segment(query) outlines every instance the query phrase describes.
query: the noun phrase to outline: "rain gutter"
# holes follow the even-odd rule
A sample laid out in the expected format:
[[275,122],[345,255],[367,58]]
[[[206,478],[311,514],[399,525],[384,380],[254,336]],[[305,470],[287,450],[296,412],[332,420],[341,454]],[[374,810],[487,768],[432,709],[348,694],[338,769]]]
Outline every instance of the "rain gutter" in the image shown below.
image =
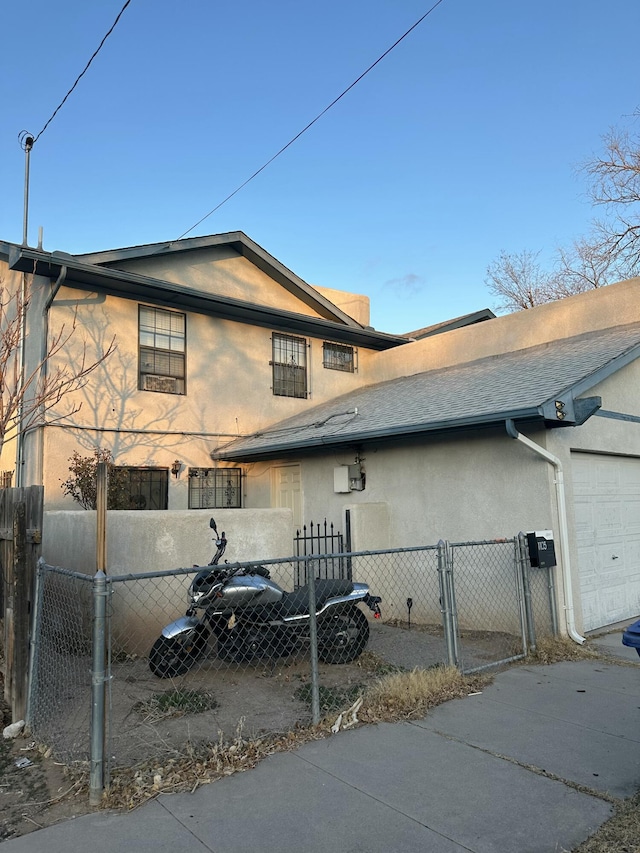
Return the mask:
[[506,419],[505,424],[506,430],[509,436],[519,441],[554,467],[555,471],[554,485],[555,483],[559,525],[559,534],[564,595],[565,602],[564,606],[567,632],[571,639],[582,646],[586,639],[578,633],[575,626],[574,595],[571,577],[571,571],[565,489],[563,468],[560,459],[527,437],[519,433],[512,419]]

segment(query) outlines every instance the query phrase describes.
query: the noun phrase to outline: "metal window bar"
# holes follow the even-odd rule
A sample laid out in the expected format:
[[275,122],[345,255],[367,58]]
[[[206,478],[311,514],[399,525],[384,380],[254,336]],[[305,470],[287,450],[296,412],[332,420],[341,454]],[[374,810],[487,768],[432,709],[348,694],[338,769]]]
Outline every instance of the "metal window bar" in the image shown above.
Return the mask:
[[290,336],[274,334],[272,338],[272,383],[274,395],[301,398],[307,398],[307,339]]
[[148,468],[117,466],[117,471],[121,472],[123,487],[129,498],[129,509],[140,510],[166,510],[168,506],[168,468]]
[[329,342],[323,342],[323,367],[329,369],[352,373],[355,372],[355,349],[351,346]]
[[238,468],[220,468],[216,469],[196,468],[189,468],[189,509],[212,508],[241,508],[242,486],[242,470]]

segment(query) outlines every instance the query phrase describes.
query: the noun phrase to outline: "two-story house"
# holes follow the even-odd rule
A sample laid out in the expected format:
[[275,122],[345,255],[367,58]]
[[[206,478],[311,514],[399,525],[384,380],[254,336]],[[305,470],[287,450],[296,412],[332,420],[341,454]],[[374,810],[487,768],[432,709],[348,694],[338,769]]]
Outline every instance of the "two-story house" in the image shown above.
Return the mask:
[[27,283],[32,295],[24,347],[26,369],[39,364],[47,341],[76,316],[79,329],[56,359],[61,365],[101,356],[115,333],[118,350],[96,368],[83,388],[63,398],[41,423],[4,448],[0,467],[10,471],[16,463],[21,484],[44,483],[47,509],[78,508],[61,491],[72,453],[107,448],[130,479],[129,498],[131,509],[291,508],[294,529],[304,520],[328,517],[340,524],[349,508],[354,549],[371,549],[515,535],[519,530],[552,530],[557,542],[559,600],[569,633],[593,629],[640,613],[640,278],[503,317],[484,311],[399,337],[371,329],[366,297],[309,286],[241,232],[76,256],[0,243],[0,274],[9,288]]

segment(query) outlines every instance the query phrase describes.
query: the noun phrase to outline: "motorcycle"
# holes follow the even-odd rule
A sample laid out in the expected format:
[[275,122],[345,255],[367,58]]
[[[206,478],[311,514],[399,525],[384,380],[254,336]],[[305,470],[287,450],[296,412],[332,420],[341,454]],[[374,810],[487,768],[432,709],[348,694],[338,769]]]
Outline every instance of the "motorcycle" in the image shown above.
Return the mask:
[[[215,535],[216,552],[210,563],[195,575],[188,589],[188,608],[184,616],[164,627],[160,636],[154,643],[148,656],[151,673],[160,678],[169,678],[185,674],[206,652],[211,638],[215,638],[217,657],[222,660],[238,663],[287,656],[310,644],[309,584],[290,592],[285,591],[271,579],[269,570],[262,566],[234,567],[218,564],[228,546],[224,531],[219,537],[213,517],[209,523]],[[363,603],[380,619],[380,597],[370,595],[368,585],[344,579],[315,579],[318,659],[324,663],[343,664],[355,660],[366,647],[369,636],[368,618],[357,605]]]

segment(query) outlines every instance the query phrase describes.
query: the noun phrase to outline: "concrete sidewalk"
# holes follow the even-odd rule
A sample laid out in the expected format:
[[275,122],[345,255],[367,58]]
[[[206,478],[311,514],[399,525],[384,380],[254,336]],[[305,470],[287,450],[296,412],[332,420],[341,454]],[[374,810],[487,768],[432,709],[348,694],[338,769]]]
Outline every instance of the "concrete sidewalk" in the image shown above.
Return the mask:
[[602,639],[603,650],[627,659],[625,666],[598,660],[512,668],[499,674],[484,693],[445,703],[417,722],[362,727],[305,745],[295,752],[273,755],[251,770],[200,788],[193,794],[165,795],[126,815],[112,815],[98,812],[1,844],[2,853],[61,853],[82,849],[97,853],[152,851],[159,853],[246,853],[250,851],[364,853],[415,851],[431,853],[561,853],[577,846],[613,814],[613,806],[605,797],[627,798],[640,787],[640,657],[620,645],[620,634]]

